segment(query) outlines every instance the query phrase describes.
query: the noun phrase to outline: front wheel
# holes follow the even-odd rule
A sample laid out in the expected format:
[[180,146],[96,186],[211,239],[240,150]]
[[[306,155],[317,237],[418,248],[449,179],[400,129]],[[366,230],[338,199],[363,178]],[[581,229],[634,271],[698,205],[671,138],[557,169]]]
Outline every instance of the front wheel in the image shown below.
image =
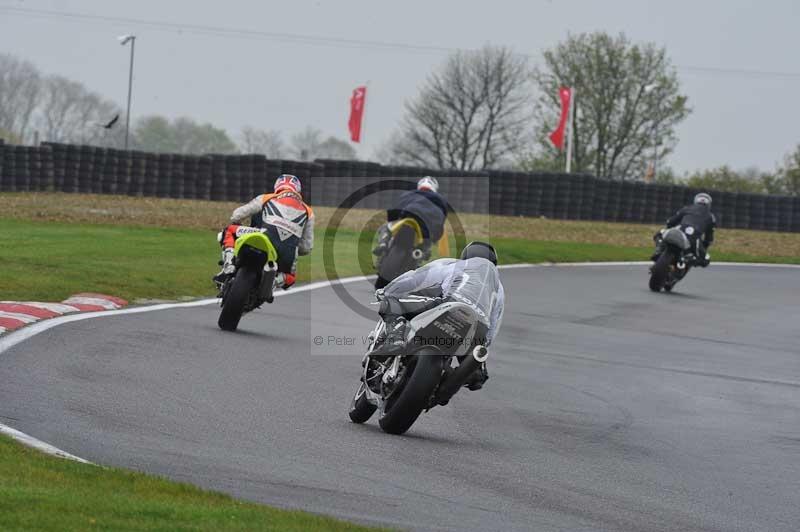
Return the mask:
[[366,386],[362,381],[352,400],[349,412],[349,416],[352,422],[360,424],[366,422],[374,413],[377,408],[378,407],[368,401],[366,395]]
[[255,289],[257,278],[256,273],[246,269],[238,270],[230,288],[224,296],[222,309],[218,321],[218,325],[222,330],[231,331],[235,331],[244,311],[244,308],[250,294]]
[[426,407],[436,388],[440,382],[443,369],[443,358],[436,349],[422,349],[416,354],[410,357],[405,372],[409,374],[403,376],[398,388],[383,403],[378,423],[385,432],[398,435],[407,431]]
[[652,269],[649,284],[650,289],[655,292],[659,292],[664,286],[667,280],[669,269],[673,261],[673,256],[669,251],[665,250],[658,258]]

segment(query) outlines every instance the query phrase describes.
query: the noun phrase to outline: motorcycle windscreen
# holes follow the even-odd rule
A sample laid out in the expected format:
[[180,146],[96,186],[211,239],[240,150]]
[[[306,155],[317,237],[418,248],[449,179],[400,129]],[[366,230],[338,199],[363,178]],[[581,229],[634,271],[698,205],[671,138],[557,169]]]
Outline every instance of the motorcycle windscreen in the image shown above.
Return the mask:
[[443,288],[444,296],[449,299],[455,300],[466,304],[472,307],[478,315],[479,320],[489,325],[492,311],[497,301],[500,288],[500,281],[496,267],[488,261],[481,258],[473,258],[463,261],[458,261],[453,264],[454,274]]

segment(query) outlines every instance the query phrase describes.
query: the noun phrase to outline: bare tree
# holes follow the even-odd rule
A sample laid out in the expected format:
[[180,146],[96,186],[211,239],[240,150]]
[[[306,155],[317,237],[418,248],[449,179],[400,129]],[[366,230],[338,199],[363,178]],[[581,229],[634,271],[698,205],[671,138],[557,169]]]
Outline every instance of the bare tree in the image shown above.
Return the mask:
[[58,142],[98,144],[108,146],[122,146],[122,127],[106,128],[102,126],[121,111],[117,105],[90,91],[82,84],[60,76],[49,76],[43,80],[40,102],[37,114],[39,126],[45,140]]
[[529,103],[530,88],[529,73],[526,59],[513,53],[509,48],[486,46],[477,51],[455,53],[447,59],[442,69],[429,77],[415,100],[406,104],[406,113],[398,135],[392,145],[393,160],[445,169],[475,170],[489,168],[504,164],[524,141],[523,133],[531,116],[525,109]]
[[294,134],[291,139],[291,155],[300,160],[312,160],[315,156],[314,154],[318,152],[320,146],[323,141],[323,133],[318,129],[308,126],[302,132]]
[[280,132],[272,130],[262,130],[254,128],[250,126],[246,126],[242,130],[240,137],[239,147],[243,153],[251,154],[255,153],[264,155],[268,158],[277,159],[283,157],[283,140]]
[[55,142],[68,142],[76,128],[75,118],[79,113],[78,109],[81,99],[85,96],[85,91],[82,85],[60,76],[50,76],[44,80],[42,91],[42,100],[40,106],[40,125],[44,140]]
[[642,177],[650,160],[660,161],[673,150],[677,139],[673,128],[690,113],[686,96],[680,94],[679,82],[664,49],[649,43],[641,45],[632,44],[624,35],[613,37],[603,32],[572,36],[544,54],[544,64],[533,71],[539,93],[535,112],[540,126],[538,134],[540,149],[536,155],[541,160],[563,160],[563,155],[550,144],[547,134],[557,122],[560,109],[559,86],[567,86],[576,88],[574,152],[573,167],[578,171],[589,171],[599,176],[623,179]]
[[0,128],[25,141],[33,136],[30,126],[32,117],[37,106],[41,83],[41,77],[37,68],[30,62],[20,60],[8,54],[0,54]]

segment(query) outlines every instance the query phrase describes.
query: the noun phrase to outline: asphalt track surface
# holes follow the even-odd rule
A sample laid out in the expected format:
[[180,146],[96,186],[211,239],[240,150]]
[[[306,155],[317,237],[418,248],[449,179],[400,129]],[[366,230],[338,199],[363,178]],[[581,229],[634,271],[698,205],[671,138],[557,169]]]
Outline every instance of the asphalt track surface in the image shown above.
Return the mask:
[[[800,269],[717,267],[691,273],[672,295],[648,292],[646,266],[534,267],[502,271],[508,298],[503,328],[490,357],[490,380],[481,392],[460,392],[449,405],[424,414],[405,437],[382,434],[374,419],[362,427],[348,422],[346,409],[359,375],[360,345],[349,356],[312,354],[312,334],[362,336],[373,323],[348,311],[329,287],[279,299],[274,306],[245,317],[239,333],[223,333],[216,328],[217,307],[210,306],[92,319],[54,327],[0,354],[0,421],[92,462],[152,472],[273,505],[303,509],[367,523],[422,530],[656,530],[797,531],[800,522]],[[350,288],[365,301],[371,294],[365,281]]]

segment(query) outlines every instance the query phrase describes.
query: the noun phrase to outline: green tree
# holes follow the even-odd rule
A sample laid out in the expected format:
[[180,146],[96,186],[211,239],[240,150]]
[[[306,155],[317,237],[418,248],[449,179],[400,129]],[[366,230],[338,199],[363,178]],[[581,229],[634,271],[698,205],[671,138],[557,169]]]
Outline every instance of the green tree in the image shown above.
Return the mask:
[[793,152],[787,155],[784,160],[784,165],[780,168],[779,173],[783,193],[795,196],[800,196],[800,145],[798,145]]
[[317,158],[330,159],[355,160],[357,156],[355,149],[346,141],[330,136],[325,140],[322,131],[313,127],[309,126],[302,131],[292,136],[291,142],[292,146],[291,152],[293,156],[300,160],[312,160]]
[[565,156],[563,152],[549,153],[539,150],[527,150],[524,154],[518,155],[513,167],[516,170],[527,172],[562,172],[565,168]]
[[670,167],[663,167],[657,170],[653,183],[657,184],[666,185],[674,185],[679,184],[680,179],[675,173],[675,171]]
[[224,130],[216,127],[209,123],[200,124],[189,118],[178,118],[171,122],[167,118],[160,116],[148,116],[138,120],[134,129],[134,139],[136,147],[143,150],[162,153],[203,154],[209,153],[228,154],[237,152],[237,147]]
[[539,94],[535,109],[539,124],[538,133],[540,156],[552,159],[562,157],[549,141],[548,135],[558,120],[560,109],[559,86],[568,86],[576,89],[573,167],[576,171],[590,172],[601,177],[635,179],[644,177],[647,165],[654,159],[660,161],[673,150],[677,142],[675,126],[690,114],[686,96],[681,93],[679,81],[665,50],[651,43],[633,44],[622,34],[616,37],[602,32],[572,35],[552,49],[545,51],[543,64],[535,69],[533,75]]
[[686,184],[691,187],[730,192],[755,193],[763,193],[765,190],[762,180],[762,174],[756,169],[749,169],[742,172],[733,171],[730,167],[724,165],[719,167],[696,172],[690,175],[687,180]]
[[15,134],[8,131],[4,129],[0,128],[0,138],[4,141],[9,144],[21,144],[21,138]]
[[768,194],[780,195],[784,195],[788,193],[786,189],[784,176],[779,173],[774,174],[764,173],[760,178],[763,191]]
[[171,125],[167,118],[160,116],[146,116],[137,120],[133,133],[134,139],[134,145],[139,149],[150,152],[176,153],[178,149],[178,145],[175,141]]

